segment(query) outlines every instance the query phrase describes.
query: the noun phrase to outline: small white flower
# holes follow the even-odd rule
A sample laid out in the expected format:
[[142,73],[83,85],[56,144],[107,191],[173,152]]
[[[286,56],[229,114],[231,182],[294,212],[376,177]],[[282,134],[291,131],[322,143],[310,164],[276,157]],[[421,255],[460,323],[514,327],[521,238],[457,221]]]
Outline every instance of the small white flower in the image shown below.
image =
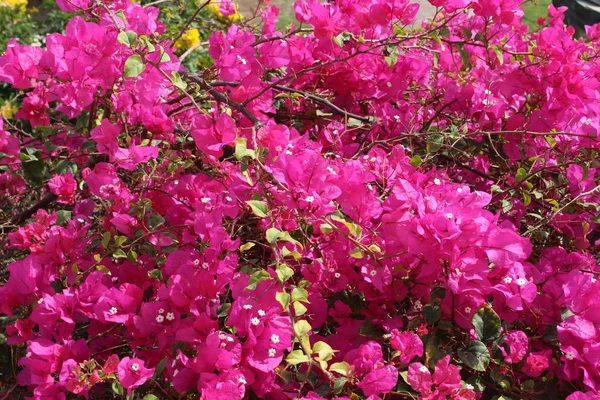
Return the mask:
[[237,59],[244,65],[248,64],[247,63],[247,60],[242,57],[239,55],[238,54]]
[[396,115],[395,114],[393,118],[397,121],[401,120],[400,119],[400,116]]
[[523,286],[527,283],[527,280],[524,278],[518,278],[516,282],[518,286],[522,287]]
[[593,122],[592,121],[590,118],[586,118],[586,120],[584,122],[585,125],[589,125]]
[[140,367],[138,363],[135,363],[131,364],[131,370],[135,371],[135,372],[139,371]]
[[205,263],[202,263],[202,267],[203,269],[207,269],[209,268],[209,264],[207,262],[203,262]]
[[256,317],[253,317],[250,322],[251,322],[252,325],[256,326],[260,324],[260,320]]
[[390,88],[392,87],[392,84],[389,80],[386,84],[387,87]]
[[454,217],[455,216],[451,213],[447,213],[446,216],[447,219],[453,219]]
[[271,337],[271,342],[275,344],[279,343],[280,341],[280,339],[278,335],[274,334]]
[[276,349],[272,348],[271,347],[268,351],[269,358],[270,357],[275,357],[276,353]]
[[335,278],[340,278],[341,276],[341,274],[336,272],[335,275],[334,273]]
[[331,167],[327,167],[327,171],[332,174],[335,175],[336,175],[336,174],[335,170]]
[[487,95],[490,95],[491,93],[492,92],[488,89],[487,89],[483,92]]
[[371,272],[370,270],[370,274],[371,276],[375,276],[377,275],[377,271],[376,270],[372,270]]
[[264,310],[260,309],[257,312],[259,316],[265,316],[266,314]]
[[510,277],[506,277],[502,280],[507,284],[511,284],[512,282],[512,278]]
[[459,187],[457,190],[458,193],[462,193],[463,191],[463,189]]
[[419,368],[420,372],[425,373],[430,371],[423,365],[424,366],[422,366]]
[[441,183],[440,179],[436,178],[434,180],[434,184],[436,185],[440,185]]
[[250,304],[246,304],[242,306],[244,307],[243,308],[246,310],[250,310],[254,307]]
[[292,151],[288,150],[287,151],[286,149],[285,154],[289,155],[293,155]]
[[193,261],[193,265],[198,266],[200,264],[200,260],[199,259],[196,259]]
[[160,308],[158,311],[159,314],[162,314],[166,311],[162,308]]
[[226,201],[227,201],[231,202],[232,200],[233,199],[229,196],[227,196],[225,197]]
[[234,340],[231,336],[228,336],[226,339],[227,341],[231,343],[235,341]]
[[239,377],[238,380],[238,382],[245,385],[247,382],[244,377]]
[[165,320],[164,316],[160,315],[159,314],[156,318],[156,322],[159,323],[160,323],[164,322],[164,318]]
[[113,315],[117,314],[118,310],[116,307],[112,307],[109,311],[109,313]]
[[568,360],[573,360],[575,357],[573,353],[571,352],[567,352],[566,351],[565,356]]
[[225,333],[221,332],[219,334],[219,339],[221,340],[225,340],[227,336],[226,335]]
[[315,201],[313,200],[315,200],[313,196],[307,196],[305,199],[306,202],[311,203]]
[[175,319],[174,313],[170,312],[168,314],[167,312],[166,319],[169,321],[171,321]]
[[211,200],[211,198],[209,197],[203,197],[202,199],[201,197],[201,202],[204,204],[206,204],[210,202]]
[[464,310],[466,314],[470,314],[472,310],[470,307],[465,307]]

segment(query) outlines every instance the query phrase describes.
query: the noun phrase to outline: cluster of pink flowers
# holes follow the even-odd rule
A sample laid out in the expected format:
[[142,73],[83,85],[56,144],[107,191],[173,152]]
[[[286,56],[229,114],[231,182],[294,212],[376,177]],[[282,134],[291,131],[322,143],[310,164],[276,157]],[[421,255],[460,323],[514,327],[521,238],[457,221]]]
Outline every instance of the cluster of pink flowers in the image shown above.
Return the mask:
[[[527,32],[518,0],[435,0],[441,14],[416,31],[404,26],[413,22],[419,7],[404,0],[299,0],[295,6],[297,20],[314,28],[276,31],[277,7],[263,4],[260,29],[234,25],[211,36],[209,50],[215,66],[200,74],[185,73],[160,20],[159,9],[126,1],[56,1],[64,11],[84,10],[68,23],[65,34],[48,35],[44,49],[11,42],[0,60],[0,80],[26,92],[15,121],[0,126],[0,191],[14,203],[17,226],[7,239],[16,260],[8,264],[9,278],[0,288],[0,313],[11,317],[5,328],[9,344],[20,350],[17,382],[32,400],[65,399],[72,394],[86,396],[112,390],[119,394],[154,393],[161,398],[187,394],[203,399],[271,399],[380,398],[398,392],[424,399],[475,399],[508,393],[525,399],[553,389],[574,400],[600,397],[600,294],[597,280],[599,179],[593,157],[598,148],[600,71],[594,60],[600,50],[598,27],[588,28],[589,41],[577,40],[553,5],[538,31]],[[32,188],[44,191],[39,199],[32,196]]]

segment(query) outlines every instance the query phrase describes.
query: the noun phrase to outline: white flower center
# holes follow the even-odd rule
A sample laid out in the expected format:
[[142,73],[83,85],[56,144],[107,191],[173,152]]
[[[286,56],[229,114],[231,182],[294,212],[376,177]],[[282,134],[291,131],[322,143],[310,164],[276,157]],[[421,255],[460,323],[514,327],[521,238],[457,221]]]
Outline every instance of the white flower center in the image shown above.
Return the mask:
[[276,349],[272,348],[271,347],[268,351],[269,358],[270,357],[275,357],[276,353]]
[[112,307],[109,311],[109,313],[113,315],[117,314],[118,310],[116,307]]
[[436,178],[434,180],[434,184],[436,185],[440,185],[441,183],[440,179]]
[[254,307],[250,304],[245,304],[244,306],[243,304],[243,309],[248,310],[250,310]]
[[311,203],[315,201],[313,200],[315,200],[313,196],[307,196],[305,199],[306,202]]
[[370,270],[370,274],[371,276],[375,276],[377,275],[377,271],[376,270],[372,270],[371,272]]
[[160,308],[158,311],[159,314],[162,314],[166,311],[162,308]]
[[156,318],[156,322],[161,323],[164,321],[164,316],[160,315],[159,314]]
[[472,309],[469,307],[465,307],[464,309],[465,313],[469,314],[470,312],[471,314]]
[[506,277],[502,280],[507,284],[513,283],[512,282],[512,278],[510,277]]
[[427,366],[426,368],[424,365],[419,368],[420,372],[424,373],[428,372]]
[[565,356],[568,360],[573,360],[575,357],[573,353],[571,352],[567,352],[566,351]]
[[170,312],[168,314],[167,312],[166,319],[169,321],[171,321],[175,319],[174,313]]
[[209,197],[203,197],[202,199],[201,197],[201,202],[204,204],[206,204],[210,202],[211,200],[211,198]]
[[251,322],[252,325],[256,326],[261,323],[260,322],[260,321],[257,317],[253,317],[250,322]]
[[259,316],[265,316],[266,314],[264,310],[260,309],[257,312]]
[[271,337],[271,342],[275,344],[279,343],[280,341],[280,339],[278,335],[274,334]]
[[131,364],[131,370],[135,371],[135,372],[139,371],[140,367],[138,363],[135,363]]
[[522,287],[523,286],[527,283],[527,280],[524,278],[518,278],[516,282],[518,286]]

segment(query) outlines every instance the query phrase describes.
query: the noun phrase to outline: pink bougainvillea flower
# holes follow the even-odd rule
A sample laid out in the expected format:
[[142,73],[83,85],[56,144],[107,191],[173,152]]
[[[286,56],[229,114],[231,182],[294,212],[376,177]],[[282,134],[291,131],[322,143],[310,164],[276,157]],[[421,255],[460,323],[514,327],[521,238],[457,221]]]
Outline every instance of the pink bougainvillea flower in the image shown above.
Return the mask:
[[136,358],[125,357],[118,363],[118,373],[119,381],[124,388],[127,389],[129,394],[130,394],[132,390],[142,385],[150,379],[154,372],[154,368],[149,369],[145,367],[145,363],[143,360]]

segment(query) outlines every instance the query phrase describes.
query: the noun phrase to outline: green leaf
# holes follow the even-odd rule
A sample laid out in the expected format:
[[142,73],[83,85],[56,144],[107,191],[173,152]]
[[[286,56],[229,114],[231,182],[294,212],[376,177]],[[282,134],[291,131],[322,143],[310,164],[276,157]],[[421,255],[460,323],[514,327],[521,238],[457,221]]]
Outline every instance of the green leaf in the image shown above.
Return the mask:
[[116,381],[115,380],[112,384],[112,389],[115,394],[122,396],[124,393],[124,389],[120,383]]
[[115,251],[112,256],[114,258],[127,258],[127,256],[125,252],[121,249],[119,249]]
[[488,342],[496,340],[501,336],[501,320],[494,310],[488,305],[483,305],[474,315],[472,321],[476,333],[479,339],[484,342]]
[[148,394],[144,396],[142,400],[159,400],[159,398],[153,394]]
[[328,361],[332,359],[335,352],[336,351],[332,349],[330,345],[322,341],[319,341],[314,344],[312,349],[314,353],[317,353],[319,357],[319,361]]
[[528,175],[526,170],[523,168],[519,168],[517,171],[515,178],[516,181],[518,182],[522,182],[527,176]]
[[256,200],[250,200],[245,202],[251,207],[253,213],[257,216],[261,218],[263,218],[267,217],[268,207],[264,202]]
[[300,320],[295,323],[294,324],[294,330],[298,336],[302,338],[303,337],[307,335],[311,330],[312,328],[310,324],[305,320]]
[[349,370],[350,366],[347,362],[336,362],[338,363],[333,363],[329,368],[330,373],[331,372],[335,372],[345,376],[347,375]]
[[436,152],[440,150],[444,141],[444,136],[440,134],[432,134],[427,137],[426,142],[426,149],[428,153],[431,153]]
[[504,61],[504,57],[502,47],[498,45],[494,45],[496,46],[491,46],[492,49],[495,53],[498,59],[500,65],[503,65]]
[[172,77],[171,81],[174,86],[184,91],[187,87],[187,82],[184,81],[179,73],[175,71],[173,71],[171,75],[172,75]]
[[135,43],[137,39],[137,35],[136,32],[132,31],[128,31],[126,32],[120,32],[118,36],[117,37],[118,42],[132,48]]
[[272,279],[271,275],[265,270],[260,270],[255,272],[251,275],[247,289],[252,290],[256,289],[257,285],[261,282],[265,280],[269,280]]
[[354,258],[359,259],[360,259],[364,258],[364,254],[361,248],[357,247],[350,251],[349,255]]
[[244,138],[237,138],[236,141],[237,143],[235,147],[235,151],[234,154],[237,160],[240,160],[244,158],[244,157],[248,157],[252,159],[256,159],[256,152],[253,150],[247,149],[247,140]]
[[310,303],[307,298],[308,294],[307,290],[303,288],[297,287],[295,287],[292,291],[292,301],[301,301],[306,303]]
[[111,236],[110,232],[105,232],[102,239],[101,243],[103,248],[106,249],[107,249],[110,242]]
[[95,269],[98,271],[102,272],[108,275],[111,275],[111,273],[109,269],[106,266],[102,265],[97,265]]
[[125,78],[134,77],[138,76],[144,71],[145,67],[140,56],[138,55],[132,55],[125,61],[124,76]]
[[164,369],[167,359],[165,356],[157,365],[153,376],[155,378],[156,378],[161,374]]
[[68,210],[59,210],[57,213],[57,219],[56,224],[61,225],[62,225],[66,222],[71,219],[72,215],[72,212]]
[[423,307],[423,309],[422,313],[429,326],[434,324],[440,319],[441,315],[441,308],[439,304],[431,305],[433,304],[428,304]]
[[275,244],[277,240],[278,240],[282,233],[283,232],[280,231],[276,228],[268,228],[266,232],[266,238],[268,243],[271,244]]
[[252,242],[247,242],[239,247],[239,251],[242,252],[244,252],[254,247],[256,244]]
[[285,311],[288,307],[290,302],[291,296],[287,293],[283,292],[279,292],[277,293],[276,294],[276,299],[282,306]]
[[153,214],[149,217],[148,222],[148,227],[152,230],[153,230],[159,227],[165,223],[165,218],[158,214]]
[[168,62],[171,60],[171,59],[168,53],[161,47],[159,51],[161,52],[161,57],[160,55],[159,63]]
[[341,393],[345,385],[348,381],[348,379],[343,377],[342,377],[335,380],[334,385],[334,392],[337,394]]
[[310,358],[306,355],[304,354],[302,350],[295,350],[291,352],[290,352],[286,358],[286,361],[288,364],[295,365],[303,363],[311,361],[310,360]]
[[423,164],[423,159],[418,155],[414,155],[410,160],[410,165],[414,167],[418,167]]
[[300,301],[296,301],[292,303],[294,304],[293,305],[295,316],[301,316],[305,314],[308,311],[306,307]]
[[469,344],[465,349],[460,349],[458,353],[460,360],[464,363],[469,367],[477,371],[485,371],[489,364],[491,359],[491,357],[487,347],[482,341],[472,340]]
[[294,270],[285,264],[282,264],[277,267],[276,272],[278,278],[281,282],[285,282],[291,278],[294,274]]
[[43,185],[44,177],[46,171],[46,167],[40,152],[34,150],[34,152],[24,153],[23,152],[19,155],[22,162],[22,168],[24,172],[24,176],[27,181],[32,185],[37,187]]

